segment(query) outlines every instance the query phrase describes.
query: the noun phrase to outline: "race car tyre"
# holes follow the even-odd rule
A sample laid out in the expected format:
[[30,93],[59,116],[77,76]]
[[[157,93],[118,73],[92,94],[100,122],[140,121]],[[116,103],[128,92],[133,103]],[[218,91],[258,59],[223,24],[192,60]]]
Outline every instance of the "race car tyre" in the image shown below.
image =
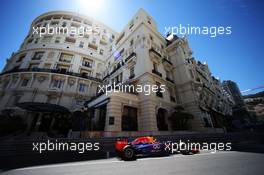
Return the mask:
[[128,147],[126,148],[125,148],[123,152],[123,156],[122,156],[124,160],[131,160],[135,159],[135,152],[133,148],[129,147]]

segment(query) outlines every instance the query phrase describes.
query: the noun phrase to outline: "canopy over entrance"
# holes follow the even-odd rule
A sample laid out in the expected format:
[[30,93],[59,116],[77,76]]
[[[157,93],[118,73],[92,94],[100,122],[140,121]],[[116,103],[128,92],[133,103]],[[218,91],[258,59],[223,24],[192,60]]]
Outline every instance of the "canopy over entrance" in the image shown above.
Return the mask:
[[47,103],[33,102],[25,102],[23,103],[18,103],[17,106],[25,110],[33,112],[39,112],[52,113],[69,114],[70,114],[70,111],[66,108],[62,106],[54,104]]

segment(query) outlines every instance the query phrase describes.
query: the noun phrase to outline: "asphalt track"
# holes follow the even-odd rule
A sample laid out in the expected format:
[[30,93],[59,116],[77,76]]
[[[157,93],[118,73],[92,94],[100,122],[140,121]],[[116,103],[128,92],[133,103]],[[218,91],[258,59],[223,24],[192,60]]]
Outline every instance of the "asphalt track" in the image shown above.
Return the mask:
[[11,170],[0,173],[2,175],[94,175],[92,174],[101,175],[109,174],[114,175],[138,175],[142,174],[147,175],[149,174],[154,175],[162,175],[166,174],[173,175],[193,175],[191,174],[200,175],[225,175],[244,175],[248,174],[253,175],[263,175],[263,170],[264,154],[258,153],[229,151],[227,152],[219,152],[213,153],[207,152],[195,155],[182,155],[178,154],[167,157],[141,158],[134,161],[123,161],[116,158],[98,160],[69,163],[56,164],[40,166],[29,167]]

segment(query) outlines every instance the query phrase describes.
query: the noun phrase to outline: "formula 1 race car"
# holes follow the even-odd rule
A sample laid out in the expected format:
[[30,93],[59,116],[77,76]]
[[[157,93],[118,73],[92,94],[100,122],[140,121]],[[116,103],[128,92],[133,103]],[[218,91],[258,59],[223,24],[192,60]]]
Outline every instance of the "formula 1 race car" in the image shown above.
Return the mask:
[[156,139],[154,139],[154,137],[145,136],[147,137],[140,137],[136,139],[131,142],[128,142],[128,140],[118,140],[115,144],[115,149],[118,156],[125,160],[131,160],[135,159],[138,156],[156,156],[169,155],[169,151],[168,153],[165,149],[165,145],[162,143],[156,141]]
[[[139,156],[167,156],[171,154],[172,154],[170,150],[171,149],[166,149],[166,144],[158,141],[153,137],[147,136],[143,136],[145,137],[139,137],[134,140],[131,143],[127,140],[120,140],[116,141],[115,145],[115,149],[118,156],[125,160],[131,160],[135,159]],[[194,154],[199,153],[199,150],[195,149],[190,149],[192,150],[183,150],[179,151],[180,153],[185,154]]]

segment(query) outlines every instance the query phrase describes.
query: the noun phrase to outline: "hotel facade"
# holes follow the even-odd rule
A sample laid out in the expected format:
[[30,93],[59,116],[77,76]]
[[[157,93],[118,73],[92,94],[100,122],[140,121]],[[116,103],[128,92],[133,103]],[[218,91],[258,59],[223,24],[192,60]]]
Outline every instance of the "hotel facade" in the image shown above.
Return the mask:
[[[232,115],[232,100],[224,92],[220,81],[212,76],[208,66],[194,59],[187,38],[174,36],[170,39],[166,38],[159,33],[154,19],[141,8],[124,28],[121,32],[116,32],[105,25],[91,18],[75,13],[62,11],[48,12],[38,17],[32,22],[29,33],[24,40],[19,50],[10,56],[0,76],[0,109],[2,114],[15,115],[20,115],[24,117],[30,131],[37,132],[52,130],[53,126],[58,126],[62,117],[80,109],[84,111],[89,111],[90,118],[89,122],[93,127],[88,130],[106,131],[109,133],[117,131],[141,131],[149,132],[172,131],[171,114],[180,106],[194,117],[189,121],[190,130],[199,131],[223,131],[223,116]],[[100,86],[113,84],[132,85],[158,85],[165,85],[165,92],[160,91],[147,95],[142,92],[111,92],[110,94],[98,93]],[[82,36],[78,34],[63,34],[59,33],[40,36],[34,33],[33,28],[43,28],[48,27],[73,27],[77,28],[84,27],[91,28],[90,33]],[[87,121],[83,120],[84,126]],[[83,126],[82,130],[88,127]]]

